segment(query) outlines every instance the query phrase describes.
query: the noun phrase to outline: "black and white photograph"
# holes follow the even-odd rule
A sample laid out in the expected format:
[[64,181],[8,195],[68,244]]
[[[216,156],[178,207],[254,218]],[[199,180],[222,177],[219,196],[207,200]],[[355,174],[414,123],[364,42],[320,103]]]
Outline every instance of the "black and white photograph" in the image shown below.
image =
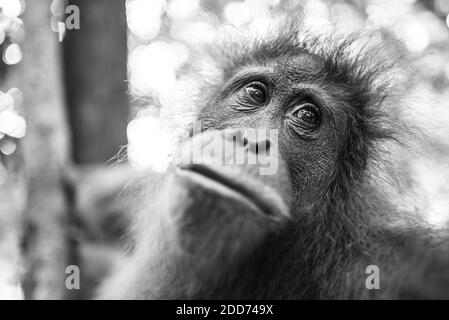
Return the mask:
[[283,314],[283,300],[449,300],[449,0],[0,0],[0,300],[110,300],[172,301],[161,309],[164,314],[192,319],[233,316],[265,318]]

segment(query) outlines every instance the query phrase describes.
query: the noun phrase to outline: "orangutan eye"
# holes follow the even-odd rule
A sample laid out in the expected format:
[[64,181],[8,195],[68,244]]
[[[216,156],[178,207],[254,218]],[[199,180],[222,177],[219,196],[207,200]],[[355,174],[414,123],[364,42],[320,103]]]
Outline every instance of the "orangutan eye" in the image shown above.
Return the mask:
[[250,101],[255,104],[264,105],[267,99],[267,96],[265,88],[262,84],[256,83],[252,83],[244,87],[244,88],[248,101]]
[[309,133],[314,131],[318,129],[321,123],[321,115],[320,111],[317,106],[311,103],[305,103],[295,107],[288,115],[289,122],[295,131],[305,133]]
[[320,115],[315,106],[314,106],[310,104],[306,104],[299,109],[293,113],[294,117],[297,119],[298,123],[299,124],[303,126],[305,128],[312,129],[316,127],[320,124]]
[[260,82],[251,82],[239,90],[237,99],[236,103],[233,107],[233,109],[241,111],[249,111],[257,109],[257,108],[266,104],[268,99],[268,95],[266,86]]

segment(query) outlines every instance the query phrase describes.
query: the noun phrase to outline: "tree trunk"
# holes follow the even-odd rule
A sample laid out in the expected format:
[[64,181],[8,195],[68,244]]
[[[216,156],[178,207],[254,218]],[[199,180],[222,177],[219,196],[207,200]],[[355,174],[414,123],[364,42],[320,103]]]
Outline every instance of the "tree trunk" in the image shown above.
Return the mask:
[[76,0],[69,3],[79,6],[81,21],[79,30],[68,30],[64,43],[64,52],[66,91],[73,142],[73,156],[75,163],[83,164],[104,163],[118,153],[120,145],[126,145],[126,128],[129,109],[129,100],[127,94],[127,45],[125,5],[125,0]]
[[1,172],[0,191],[0,299],[23,299],[23,290],[21,284],[21,274],[24,269],[24,263],[20,246],[23,233],[22,223],[24,210],[26,203],[27,190],[23,164],[20,150],[16,150],[15,154],[3,157],[0,153],[0,168]]
[[16,77],[16,86],[22,90],[25,98],[23,106],[28,125],[27,135],[24,139],[24,157],[29,180],[29,195],[26,213],[27,221],[27,230],[24,242],[25,253],[28,263],[28,272],[24,283],[26,297],[36,299],[59,299],[64,297],[66,293],[65,283],[68,254],[67,245],[67,220],[68,210],[61,182],[61,169],[68,163],[68,133],[62,84],[60,48],[57,34],[50,30],[50,0],[27,0],[23,17],[26,34],[26,38],[22,45],[24,57],[13,72]]

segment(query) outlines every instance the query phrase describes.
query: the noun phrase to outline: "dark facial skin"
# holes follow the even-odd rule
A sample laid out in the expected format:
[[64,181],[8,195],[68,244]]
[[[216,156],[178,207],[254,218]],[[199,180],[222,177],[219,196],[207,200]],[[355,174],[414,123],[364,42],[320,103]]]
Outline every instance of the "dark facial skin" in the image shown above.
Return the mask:
[[281,156],[285,160],[295,198],[300,200],[294,202],[304,208],[308,207],[318,194],[309,194],[309,190],[324,190],[323,186],[331,180],[337,156],[338,146],[342,133],[337,129],[344,127],[344,106],[340,105],[330,93],[333,88],[324,86],[320,77],[322,65],[318,59],[305,54],[292,58],[285,58],[258,66],[245,66],[235,72],[225,83],[222,89],[201,112],[199,118],[206,130],[246,127],[253,128],[266,128],[279,130],[279,148]]

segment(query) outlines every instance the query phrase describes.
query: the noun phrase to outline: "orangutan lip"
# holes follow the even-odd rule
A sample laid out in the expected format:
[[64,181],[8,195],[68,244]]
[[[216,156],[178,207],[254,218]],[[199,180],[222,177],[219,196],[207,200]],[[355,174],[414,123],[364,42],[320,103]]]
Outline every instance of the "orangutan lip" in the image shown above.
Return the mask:
[[266,216],[274,220],[278,220],[282,214],[278,213],[273,206],[269,205],[266,200],[255,192],[248,189],[245,185],[234,180],[219,173],[215,170],[206,165],[200,164],[189,164],[185,165],[181,165],[177,168],[184,171],[189,171],[202,176],[208,179],[216,182],[230,189],[239,194],[246,199],[252,203]]

